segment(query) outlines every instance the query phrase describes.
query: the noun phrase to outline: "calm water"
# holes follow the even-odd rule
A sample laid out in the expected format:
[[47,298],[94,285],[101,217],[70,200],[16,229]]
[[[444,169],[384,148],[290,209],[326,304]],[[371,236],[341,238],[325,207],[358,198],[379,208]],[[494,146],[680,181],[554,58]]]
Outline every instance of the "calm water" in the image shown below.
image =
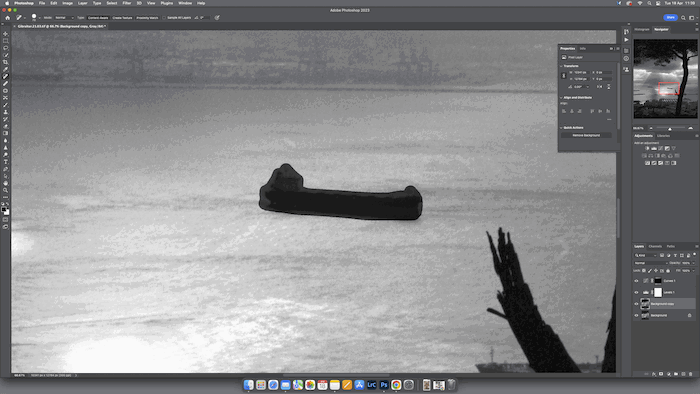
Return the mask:
[[[501,310],[495,295],[501,287],[495,274],[485,232],[495,233],[500,225],[510,231],[544,320],[554,327],[577,362],[590,362],[602,355],[614,284],[614,155],[604,154],[556,154],[556,96],[544,94],[232,90],[17,88],[14,108],[35,108],[14,114],[13,283],[13,372],[361,372],[476,371],[475,363],[489,361],[489,347],[496,349],[496,361],[526,361],[505,320],[486,312],[487,306]],[[423,215],[417,222],[367,221],[270,213],[258,208],[258,192],[275,168],[286,161],[304,176],[306,187],[368,191],[395,191],[414,184],[424,197]]]

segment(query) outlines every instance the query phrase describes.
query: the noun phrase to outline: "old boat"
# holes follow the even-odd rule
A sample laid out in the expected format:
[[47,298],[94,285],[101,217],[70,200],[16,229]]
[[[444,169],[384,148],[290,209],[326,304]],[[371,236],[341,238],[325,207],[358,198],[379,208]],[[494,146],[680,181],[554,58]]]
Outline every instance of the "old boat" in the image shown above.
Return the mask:
[[402,191],[383,193],[377,193],[316,189],[311,189],[303,187],[303,177],[293,169],[291,165],[285,163],[274,171],[269,181],[261,187],[259,205],[263,210],[295,214],[328,216],[372,220],[416,220],[422,215],[422,196],[414,186],[408,186]]

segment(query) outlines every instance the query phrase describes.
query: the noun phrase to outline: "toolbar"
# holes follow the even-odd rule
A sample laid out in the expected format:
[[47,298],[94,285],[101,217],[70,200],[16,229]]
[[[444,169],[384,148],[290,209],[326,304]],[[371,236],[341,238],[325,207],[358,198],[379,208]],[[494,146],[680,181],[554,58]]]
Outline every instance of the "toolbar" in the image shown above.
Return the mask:
[[1,62],[0,67],[1,71],[0,76],[0,88],[2,92],[0,99],[0,118],[1,116],[0,129],[2,130],[1,137],[2,156],[0,164],[2,168],[2,181],[0,197],[0,231],[8,231],[10,228],[10,184],[11,152],[10,137],[11,133],[10,114],[11,74],[11,30],[4,26],[0,30],[0,39],[2,43],[0,54]]

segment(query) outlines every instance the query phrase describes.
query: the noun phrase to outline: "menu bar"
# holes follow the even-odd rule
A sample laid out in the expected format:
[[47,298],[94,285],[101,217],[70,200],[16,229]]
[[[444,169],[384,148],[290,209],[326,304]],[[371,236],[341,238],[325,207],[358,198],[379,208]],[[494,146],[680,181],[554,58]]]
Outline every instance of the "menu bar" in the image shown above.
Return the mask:
[[177,1],[125,0],[115,1],[110,1],[102,0],[98,1],[94,0],[85,1],[43,0],[38,1],[6,1],[5,6],[64,6],[68,7],[75,6],[132,6],[145,6],[149,7],[156,6],[176,6],[180,7],[193,6],[207,6],[208,1],[187,1],[189,0]]
[[[559,0],[529,0],[527,7],[523,7],[521,0],[430,0],[369,0],[362,6],[385,7],[520,7],[526,8],[543,7],[573,8],[571,7],[588,8],[599,7],[625,9],[655,8],[669,10],[684,7],[695,7],[695,0],[685,1],[677,1],[669,0],[649,2],[635,1],[603,0],[588,0],[584,2],[563,2]],[[139,6],[150,7],[154,6],[171,7],[196,7],[201,6],[230,7],[234,6],[241,7],[290,7],[289,0],[237,0],[233,2],[229,0],[121,0],[114,1],[99,0],[7,0],[2,3],[6,6],[63,6],[70,7],[93,6]],[[299,0],[293,5],[297,7],[342,6],[348,6],[349,0]]]

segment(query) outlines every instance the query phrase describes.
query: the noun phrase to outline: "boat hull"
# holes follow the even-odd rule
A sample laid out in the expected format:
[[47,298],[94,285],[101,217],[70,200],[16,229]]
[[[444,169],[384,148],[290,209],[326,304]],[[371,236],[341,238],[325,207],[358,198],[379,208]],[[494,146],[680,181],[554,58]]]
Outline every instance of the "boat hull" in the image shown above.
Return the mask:
[[260,207],[265,210],[295,214],[328,216],[372,220],[416,220],[422,215],[422,197],[414,187],[410,186],[403,191],[384,193],[371,193],[303,188],[297,191],[287,191],[261,188],[260,195]]
[[294,170],[290,165],[285,163],[279,168],[275,169],[268,183],[261,187],[259,205],[263,210],[293,214],[327,216],[371,220],[416,220],[421,216],[423,204],[422,196],[414,186],[408,186],[402,191],[398,191],[386,193],[375,193],[317,189],[311,189],[303,187],[303,177]]

